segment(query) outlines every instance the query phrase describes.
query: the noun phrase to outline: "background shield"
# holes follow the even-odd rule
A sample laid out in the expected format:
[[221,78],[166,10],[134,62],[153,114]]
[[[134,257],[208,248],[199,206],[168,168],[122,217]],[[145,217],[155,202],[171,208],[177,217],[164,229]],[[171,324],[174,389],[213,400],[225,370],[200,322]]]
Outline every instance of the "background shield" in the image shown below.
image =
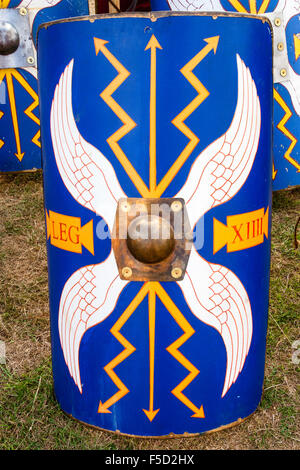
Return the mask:
[[32,37],[31,53],[27,58],[27,64],[21,68],[8,68],[4,61],[7,56],[0,55],[0,172],[16,172],[32,170],[41,168],[40,121],[38,105],[38,92],[36,58],[35,50],[37,29],[41,23],[57,19],[89,14],[88,0],[78,0],[71,2],[64,0],[21,0],[5,0],[0,3],[0,19],[14,22],[14,18],[6,17],[12,9],[28,23],[28,30]]

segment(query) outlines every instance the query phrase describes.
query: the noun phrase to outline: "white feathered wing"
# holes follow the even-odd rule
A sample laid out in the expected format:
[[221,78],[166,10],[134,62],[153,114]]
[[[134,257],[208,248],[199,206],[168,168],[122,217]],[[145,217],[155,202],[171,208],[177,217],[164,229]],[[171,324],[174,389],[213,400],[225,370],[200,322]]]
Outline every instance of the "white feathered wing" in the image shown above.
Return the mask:
[[[51,134],[55,158],[60,175],[66,187],[74,199],[83,206],[91,210],[104,218],[112,232],[118,199],[126,196],[120,186],[113,168],[110,163],[99,150],[84,140],[80,134],[74,119],[72,103],[72,76],[74,60],[72,60],[66,68],[60,79],[55,91],[51,111]],[[79,364],[79,351],[82,338],[88,329],[102,322],[114,309],[119,297],[127,282],[121,280],[114,255],[112,250],[109,256],[103,263],[82,267],[67,280],[61,296],[59,310],[59,335],[65,361],[76,385],[82,394],[82,387]]]
[[253,329],[252,322],[252,314],[250,302],[246,291],[243,285],[236,275],[226,267],[208,262],[201,257],[193,247],[190,257],[185,277],[178,285],[181,289],[186,301],[194,315],[206,324],[216,329],[223,339],[227,355],[227,362],[225,378],[222,395],[223,398],[242,370],[250,347]]

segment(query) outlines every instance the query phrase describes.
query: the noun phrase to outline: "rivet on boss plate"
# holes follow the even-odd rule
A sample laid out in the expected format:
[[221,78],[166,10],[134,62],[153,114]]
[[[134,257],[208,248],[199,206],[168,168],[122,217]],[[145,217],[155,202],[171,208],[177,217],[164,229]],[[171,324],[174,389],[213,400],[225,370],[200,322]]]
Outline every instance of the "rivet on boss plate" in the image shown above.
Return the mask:
[[280,74],[282,77],[286,77],[287,75],[287,71],[284,67],[282,70],[281,68]]
[[283,51],[284,49],[284,44],[281,42],[279,42],[277,46],[277,48],[279,51]]
[[130,205],[127,201],[124,201],[122,202],[120,207],[123,212],[129,212],[131,206]]
[[173,270],[172,268],[171,274],[174,279],[179,279],[182,275],[182,270],[179,268],[174,268]]
[[122,270],[122,274],[124,278],[128,279],[132,276],[132,272],[131,268],[127,267],[124,267]]
[[281,24],[281,19],[277,17],[274,22],[275,26],[279,27]]
[[171,207],[174,212],[178,212],[181,211],[182,207],[182,205],[180,201],[177,200],[175,201],[171,204]]

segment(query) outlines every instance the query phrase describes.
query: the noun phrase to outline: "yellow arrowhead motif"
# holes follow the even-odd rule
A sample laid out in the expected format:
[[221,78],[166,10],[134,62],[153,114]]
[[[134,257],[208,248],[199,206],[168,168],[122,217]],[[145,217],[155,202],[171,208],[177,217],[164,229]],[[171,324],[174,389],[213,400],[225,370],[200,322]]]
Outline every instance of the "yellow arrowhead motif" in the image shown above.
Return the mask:
[[96,53],[97,56],[98,54],[101,50],[103,50],[104,45],[108,43],[108,41],[98,38],[95,37],[94,40],[94,42]]
[[216,37],[211,37],[203,40],[210,46],[210,50],[213,50],[215,55],[218,47],[220,36],[214,36]]
[[142,409],[151,423],[159,411],[159,409],[152,411],[153,410],[148,410]]
[[197,418],[205,418],[205,415],[203,405],[201,405],[200,409],[193,415],[190,417]]
[[146,47],[145,46],[145,50],[147,50],[151,48],[151,49],[153,48],[157,48],[162,49],[162,47],[159,43],[154,34],[153,34],[150,39]]

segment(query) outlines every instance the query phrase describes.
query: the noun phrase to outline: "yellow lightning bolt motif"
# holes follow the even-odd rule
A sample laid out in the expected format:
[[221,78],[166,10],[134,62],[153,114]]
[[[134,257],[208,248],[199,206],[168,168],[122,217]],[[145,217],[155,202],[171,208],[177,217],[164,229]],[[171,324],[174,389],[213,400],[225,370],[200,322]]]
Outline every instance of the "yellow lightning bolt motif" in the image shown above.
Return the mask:
[[116,374],[114,370],[117,366],[131,355],[135,351],[135,347],[120,333],[120,330],[132,315],[148,293],[148,287],[146,283],[144,285],[115,324],[110,331],[115,338],[126,348],[108,364],[104,368],[104,369],[119,390],[103,404],[100,400],[98,409],[98,413],[112,413],[109,409],[111,406],[125,396],[129,391],[128,389]]
[[197,376],[199,374],[199,370],[178,350],[195,332],[194,330],[182,314],[163,288],[160,283],[155,283],[156,293],[176,322],[185,333],[167,348],[167,350],[178,362],[190,372],[188,376],[172,390],[173,395],[186,406],[193,411],[192,417],[197,418],[205,418],[203,406],[199,408],[186,397],[183,392],[188,386]]
[[203,40],[208,44],[180,70],[181,72],[187,80],[196,90],[198,94],[186,108],[185,108],[173,119],[172,124],[190,140],[168,172],[157,186],[153,197],[160,197],[176,175],[185,162],[191,154],[199,142],[199,138],[188,128],[184,121],[198,108],[209,95],[209,92],[194,74],[193,70],[208,54],[212,49],[216,53],[219,41],[219,36],[209,38]]
[[121,139],[136,127],[136,123],[131,118],[112,97],[112,95],[123,83],[129,77],[130,73],[116,58],[106,47],[107,41],[95,37],[94,40],[96,55],[101,51],[108,61],[112,64],[119,74],[117,76],[105,89],[100,95],[103,100],[107,104],[123,123],[123,126],[107,139],[107,142],[138,190],[143,197],[149,197],[149,190],[133,166],[128,159],[118,143]]
[[[28,83],[24,78],[17,70],[13,70],[13,74],[14,76],[27,92],[33,99],[34,100],[33,102],[24,112],[27,116],[39,126],[40,126],[40,120],[33,112],[39,105],[39,99],[37,93],[32,89]],[[40,136],[40,129],[39,129],[36,135],[33,137],[32,142],[39,147],[41,147],[41,144],[39,140]]]
[[276,89],[274,89],[274,98],[281,107],[285,113],[284,117],[282,119],[277,126],[277,127],[291,142],[289,147],[284,156],[284,158],[296,168],[299,173],[300,171],[300,165],[296,160],[291,157],[291,153],[295,147],[298,141],[293,135],[285,126],[288,121],[291,117],[292,113],[290,109]]

